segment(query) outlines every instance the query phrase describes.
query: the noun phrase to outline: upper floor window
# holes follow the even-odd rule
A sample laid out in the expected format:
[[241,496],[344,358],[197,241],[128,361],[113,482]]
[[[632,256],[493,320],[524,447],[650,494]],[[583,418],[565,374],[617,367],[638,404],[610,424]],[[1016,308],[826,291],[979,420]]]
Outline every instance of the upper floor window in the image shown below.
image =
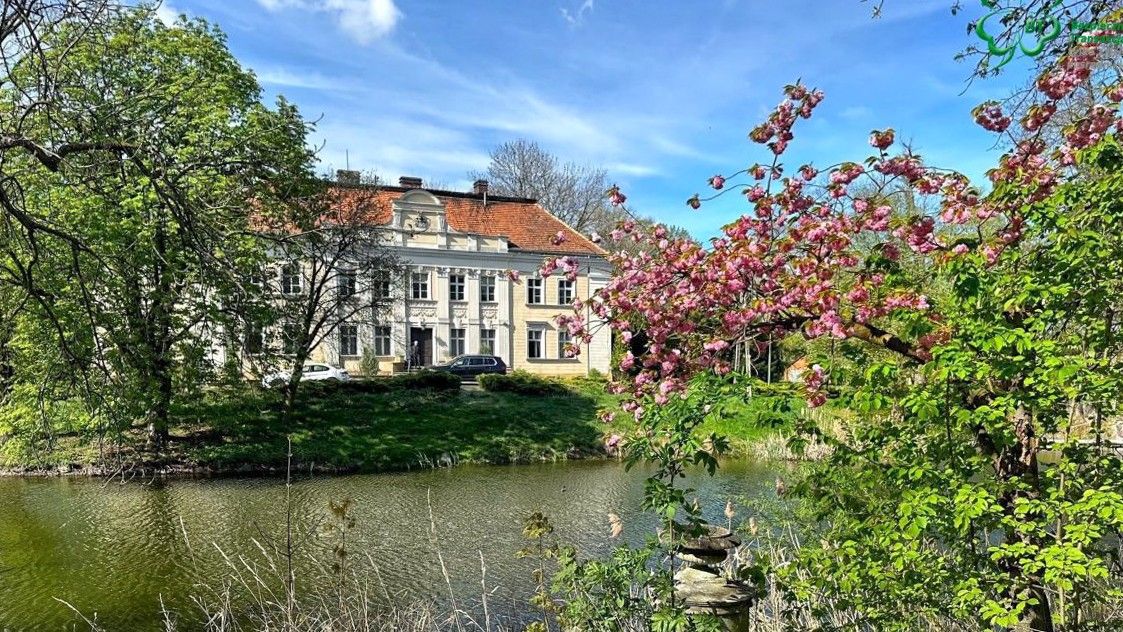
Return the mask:
[[565,305],[573,303],[574,297],[574,282],[566,279],[559,279],[558,284],[558,304]]
[[384,270],[375,271],[372,284],[374,301],[391,299],[391,277],[389,272]]
[[486,275],[480,277],[480,301],[484,303],[489,303],[496,302],[496,276]]
[[465,301],[465,276],[461,274],[451,274],[449,277],[449,293],[451,301]]
[[527,296],[527,304],[543,304],[543,279],[539,278],[526,278]]
[[422,272],[414,272],[411,276],[411,297],[415,300],[429,300],[429,294],[428,273]]
[[349,298],[353,296],[357,293],[357,274],[353,271],[340,271],[337,277],[337,291],[340,298]]
[[300,265],[297,263],[290,263],[282,266],[281,273],[281,292],[285,295],[293,295],[301,293],[302,289],[302,281]]

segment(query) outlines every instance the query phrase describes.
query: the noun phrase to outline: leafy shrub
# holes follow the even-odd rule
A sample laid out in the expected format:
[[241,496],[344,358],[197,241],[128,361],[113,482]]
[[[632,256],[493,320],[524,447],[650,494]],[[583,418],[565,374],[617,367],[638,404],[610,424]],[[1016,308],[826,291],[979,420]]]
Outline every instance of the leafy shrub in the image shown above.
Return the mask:
[[423,370],[416,372],[401,374],[388,379],[392,388],[418,389],[446,391],[459,391],[461,387],[461,379],[453,374],[439,371]]
[[343,382],[331,381],[317,381],[303,382],[300,387],[305,394],[313,397],[337,394],[377,394],[403,390],[459,391],[461,385],[459,377],[449,373],[428,370],[386,377],[352,380]]
[[489,374],[481,375],[479,379],[480,384],[483,389],[490,392],[508,392],[529,395],[566,395],[569,391],[563,384],[558,381],[535,375],[525,371],[518,370],[508,374]]

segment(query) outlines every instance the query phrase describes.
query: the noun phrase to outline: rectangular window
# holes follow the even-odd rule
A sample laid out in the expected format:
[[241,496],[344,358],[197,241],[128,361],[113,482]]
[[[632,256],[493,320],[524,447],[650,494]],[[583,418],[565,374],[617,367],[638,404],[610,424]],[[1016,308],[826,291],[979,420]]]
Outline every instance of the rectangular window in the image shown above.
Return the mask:
[[574,297],[574,282],[564,279],[559,279],[558,284],[558,304],[563,305],[568,305],[573,303]]
[[560,330],[558,333],[558,358],[563,359],[571,357],[566,351],[567,347],[572,341],[572,337],[567,330]]
[[340,356],[358,356],[358,326],[353,324],[342,324],[339,328],[339,352]]
[[301,335],[300,326],[290,323],[284,325],[282,331],[282,353],[285,355],[292,355],[296,354],[298,345]]
[[540,328],[528,329],[527,340],[527,357],[530,359],[540,359],[544,357],[543,351],[544,349],[544,330]]
[[539,278],[526,278],[527,288],[527,304],[543,304],[543,280]]
[[353,271],[340,271],[337,277],[337,290],[340,298],[349,298],[353,296],[357,293],[357,274]]
[[391,344],[391,326],[376,326],[374,329],[374,354],[377,356],[388,356],[392,355]]
[[465,354],[466,330],[462,328],[454,328],[450,330],[450,355],[454,357]]
[[411,276],[411,295],[413,300],[429,300],[428,273],[420,272],[414,272]]
[[373,299],[376,301],[384,301],[391,298],[391,278],[389,272],[385,271],[375,271],[373,281]]
[[496,302],[496,277],[488,275],[480,277],[480,301],[484,303],[491,303]]
[[300,266],[297,262],[283,265],[281,272],[281,292],[285,295],[293,295],[300,294],[302,290],[302,282]]
[[465,276],[460,274],[453,274],[449,276],[449,293],[451,301],[465,301]]
[[246,353],[251,354],[260,354],[264,352],[265,348],[265,331],[260,325],[252,324],[248,324],[246,328],[245,341],[244,345]]
[[480,333],[479,353],[483,355],[495,355],[495,348],[496,330],[492,329],[482,329]]

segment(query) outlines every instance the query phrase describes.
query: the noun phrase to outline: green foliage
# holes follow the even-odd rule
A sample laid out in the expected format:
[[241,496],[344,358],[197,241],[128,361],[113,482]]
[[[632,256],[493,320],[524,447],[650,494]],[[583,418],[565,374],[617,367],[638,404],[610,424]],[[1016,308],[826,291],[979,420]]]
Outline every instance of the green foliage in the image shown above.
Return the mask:
[[[31,298],[23,308],[24,342],[57,361],[54,368],[16,378],[37,384],[49,378],[84,404],[88,415],[108,423],[102,430],[120,433],[139,423],[150,424],[154,448],[165,439],[174,399],[198,397],[198,384],[217,378],[209,353],[218,331],[239,332],[237,321],[254,301],[247,279],[265,255],[263,244],[249,230],[247,203],[252,198],[263,213],[311,178],[311,153],[304,142],[307,127],[293,106],[281,101],[272,110],[261,103],[261,91],[252,73],[241,67],[227,48],[224,34],[201,20],[184,21],[168,29],[147,9],[122,8],[101,24],[64,25],[44,33],[46,56],[20,59],[11,71],[18,83],[33,85],[44,72],[57,95],[42,107],[29,110],[20,131],[50,147],[67,141],[126,148],[68,158],[63,169],[47,169],[28,153],[5,154],[5,174],[15,174],[23,214],[51,225],[51,232],[35,230],[27,219],[12,223],[25,229],[0,235],[6,263],[0,283],[10,283]],[[0,109],[17,112],[26,95],[6,84],[0,88]],[[228,340],[233,356],[239,353],[242,341]],[[72,41],[73,29],[87,29],[82,36]]]
[[479,383],[484,390],[492,392],[505,392],[518,393],[526,395],[564,395],[570,392],[563,383],[553,379],[536,375],[523,370],[517,370],[508,374],[484,374],[479,377]]
[[[919,367],[886,361],[872,364],[853,378],[846,398],[860,415],[844,440],[834,440],[832,457],[814,467],[798,487],[829,525],[821,547],[805,547],[797,564],[783,574],[797,597],[829,595],[860,614],[867,625],[880,629],[913,629],[920,619],[942,613],[987,627],[1011,628],[1028,620],[1073,629],[1109,629],[1122,624],[1123,574],[1116,561],[1118,536],[1123,530],[1123,461],[1095,444],[1104,419],[1119,414],[1119,393],[1123,392],[1123,350],[1114,319],[1123,285],[1123,180],[1119,146],[1112,138],[1080,155],[1082,173],[1042,201],[1023,207],[1027,237],[1018,248],[1007,250],[993,267],[975,255],[939,267],[951,291],[939,308],[952,338],[933,350],[933,360]],[[993,199],[1020,199],[1025,193],[1012,183],[999,183]],[[1039,464],[1038,454],[1047,447],[1049,460]]]

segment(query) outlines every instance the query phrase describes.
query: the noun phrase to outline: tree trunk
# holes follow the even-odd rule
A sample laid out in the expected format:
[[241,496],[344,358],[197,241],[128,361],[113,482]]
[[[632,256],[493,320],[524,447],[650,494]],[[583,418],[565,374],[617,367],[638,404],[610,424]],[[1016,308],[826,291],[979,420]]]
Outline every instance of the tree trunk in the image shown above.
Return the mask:
[[[1038,440],[1031,415],[1023,408],[1018,408],[1012,419],[1017,440],[1015,444],[1004,449],[995,456],[994,463],[996,474],[1009,488],[1018,482],[1025,484],[1028,489],[1024,491],[1010,491],[999,499],[1005,511],[1012,516],[1017,501],[1021,498],[1038,498],[1040,494],[1038,463]],[[1023,587],[1012,598],[1019,600],[1033,599],[1038,603],[1028,606],[1017,629],[1035,632],[1054,632],[1051,609],[1047,592],[1039,576],[1026,574],[1019,564],[1010,563],[1006,569],[1014,583]],[[1042,545],[1040,539],[1030,535],[1020,534],[1011,530],[1005,534],[1009,541],[1021,540],[1036,547]]]

